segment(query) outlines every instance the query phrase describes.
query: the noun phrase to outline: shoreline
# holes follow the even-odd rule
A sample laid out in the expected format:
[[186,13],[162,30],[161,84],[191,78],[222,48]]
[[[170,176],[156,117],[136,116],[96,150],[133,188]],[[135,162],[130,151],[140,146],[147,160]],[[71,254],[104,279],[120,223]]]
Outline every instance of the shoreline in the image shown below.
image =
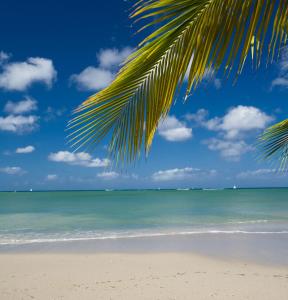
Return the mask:
[[217,259],[191,253],[80,253],[76,254],[68,253],[29,253],[5,254],[1,253],[0,258],[0,295],[4,300],[21,299],[72,299],[102,299],[123,299],[127,300],[142,299],[156,300],[179,299],[183,300],[220,299],[286,300],[288,293],[288,267],[266,266],[245,262]]
[[90,255],[97,254],[140,254],[177,253],[197,255],[209,257],[213,259],[220,259],[235,261],[239,261],[269,266],[286,266],[288,269],[288,235],[247,235],[243,234],[234,236],[223,234],[215,235],[195,235],[191,236],[187,235],[179,236],[165,236],[134,238],[108,239],[104,240],[86,240],[59,242],[41,243],[18,245],[9,245],[0,247],[0,255],[27,254],[35,255],[42,254],[72,254]]

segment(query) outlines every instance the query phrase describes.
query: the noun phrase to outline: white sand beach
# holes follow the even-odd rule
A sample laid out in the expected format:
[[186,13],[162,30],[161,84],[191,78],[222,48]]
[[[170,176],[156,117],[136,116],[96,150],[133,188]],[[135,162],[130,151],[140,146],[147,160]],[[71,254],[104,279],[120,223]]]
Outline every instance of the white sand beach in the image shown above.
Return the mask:
[[0,254],[0,299],[7,300],[45,299],[90,300],[115,300],[173,300],[178,299],[183,300],[230,299],[241,300],[245,299],[258,300],[288,300],[288,267],[267,266],[238,261],[214,259],[189,253],[154,253],[82,254],[56,254],[28,254],[19,254]]

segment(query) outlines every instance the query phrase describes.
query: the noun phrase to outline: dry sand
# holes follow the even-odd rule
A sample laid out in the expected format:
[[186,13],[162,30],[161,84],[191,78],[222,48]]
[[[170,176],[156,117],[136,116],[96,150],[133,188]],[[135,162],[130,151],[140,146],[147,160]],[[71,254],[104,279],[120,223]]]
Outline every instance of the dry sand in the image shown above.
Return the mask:
[[122,253],[118,254],[0,254],[0,300],[36,299],[99,300],[113,299],[118,300],[140,300],[144,299],[151,300],[161,299],[170,300],[174,299],[185,300],[227,299],[288,300],[288,268],[262,266],[250,263],[218,260],[192,254],[176,253],[130,254]]

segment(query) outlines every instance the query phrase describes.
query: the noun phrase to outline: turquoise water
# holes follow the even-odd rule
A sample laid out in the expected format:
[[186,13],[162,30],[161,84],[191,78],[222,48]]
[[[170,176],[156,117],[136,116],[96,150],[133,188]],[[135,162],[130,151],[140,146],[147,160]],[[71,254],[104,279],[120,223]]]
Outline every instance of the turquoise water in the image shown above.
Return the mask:
[[55,242],[133,238],[159,236],[217,235],[222,234],[234,236],[239,235],[263,235],[288,236],[288,189],[243,189],[239,190],[202,190],[180,191],[109,191],[25,192],[0,192],[0,247],[6,245],[20,245],[47,242],[51,243]]

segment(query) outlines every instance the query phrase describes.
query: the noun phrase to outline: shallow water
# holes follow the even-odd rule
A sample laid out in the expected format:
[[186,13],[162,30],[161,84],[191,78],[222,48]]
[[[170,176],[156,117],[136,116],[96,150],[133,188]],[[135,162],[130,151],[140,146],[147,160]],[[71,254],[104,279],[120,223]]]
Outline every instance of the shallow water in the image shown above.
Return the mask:
[[[245,252],[245,243],[260,253],[263,249],[257,249],[257,243],[269,249],[270,257],[275,251],[284,258],[288,254],[281,249],[288,239],[288,189],[240,189],[238,190],[145,191],[94,191],[40,192],[6,192],[0,193],[0,251],[6,250],[36,248],[54,249],[67,246],[84,249],[85,245],[94,250],[124,249],[149,250],[149,243],[152,249],[177,251],[182,250],[198,250],[203,252],[211,243],[220,248],[223,243],[223,254],[231,241],[238,247],[231,246],[230,252]],[[158,245],[156,241],[161,241]]]

